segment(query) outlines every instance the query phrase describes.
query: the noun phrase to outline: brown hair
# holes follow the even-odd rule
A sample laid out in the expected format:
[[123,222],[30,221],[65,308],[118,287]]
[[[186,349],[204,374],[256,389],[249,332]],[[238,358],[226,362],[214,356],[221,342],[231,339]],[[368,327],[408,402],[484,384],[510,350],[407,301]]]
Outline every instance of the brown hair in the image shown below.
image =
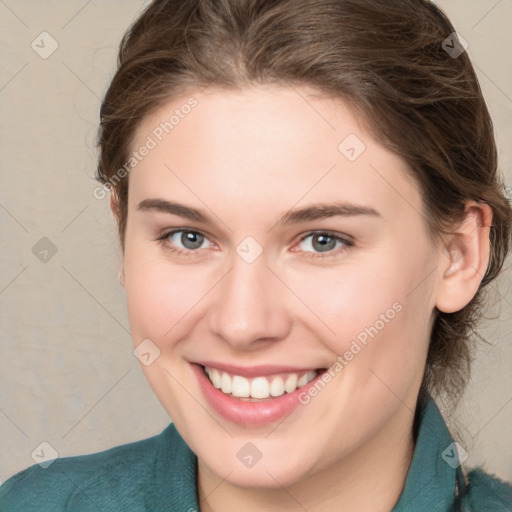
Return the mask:
[[403,158],[422,192],[425,224],[433,240],[440,241],[440,236],[463,219],[465,199],[488,203],[493,210],[493,224],[490,232],[491,258],[477,294],[467,306],[454,313],[436,312],[422,389],[436,396],[441,392],[455,403],[460,396],[469,377],[472,340],[484,306],[483,288],[499,274],[509,249],[512,219],[512,210],[497,170],[497,156],[491,119],[467,52],[457,56],[446,51],[455,46],[454,40],[443,43],[455,30],[438,6],[423,0],[154,0],[127,31],[120,44],[117,69],[101,107],[101,123],[98,134],[99,161],[96,179],[111,188],[118,206],[118,228],[123,251],[127,212],[128,179],[120,179],[117,173],[127,162],[134,133],[144,117],[175,96],[208,85],[232,89],[260,83],[310,85],[334,97],[348,100],[381,143]]

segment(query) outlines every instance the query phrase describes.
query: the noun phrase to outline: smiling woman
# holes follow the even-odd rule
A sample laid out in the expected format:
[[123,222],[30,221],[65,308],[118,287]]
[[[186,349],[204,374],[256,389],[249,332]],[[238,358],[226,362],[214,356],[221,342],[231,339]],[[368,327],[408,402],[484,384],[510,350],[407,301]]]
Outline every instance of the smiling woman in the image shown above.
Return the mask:
[[431,2],[420,0],[218,0],[153,0],[122,39],[118,68],[100,110],[98,181],[111,187],[111,207],[117,221],[123,256],[120,281],[126,292],[132,338],[147,381],[174,422],[158,436],[93,455],[60,459],[44,472],[32,467],[13,477],[1,488],[1,510],[174,510],[229,511],[334,510],[388,512],[509,510],[512,488],[481,469],[464,469],[464,450],[453,441],[433,398],[458,401],[469,373],[471,337],[485,299],[484,287],[499,275],[510,245],[512,214],[498,172],[491,120],[464,45],[443,13]]

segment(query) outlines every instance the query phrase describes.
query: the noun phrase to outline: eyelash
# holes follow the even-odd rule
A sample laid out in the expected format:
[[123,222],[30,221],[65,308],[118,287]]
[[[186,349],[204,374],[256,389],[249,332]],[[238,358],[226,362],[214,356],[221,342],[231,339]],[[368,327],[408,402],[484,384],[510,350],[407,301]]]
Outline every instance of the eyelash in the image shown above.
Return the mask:
[[[343,246],[331,251],[327,251],[326,253],[321,253],[306,251],[304,257],[317,259],[318,258],[334,257],[344,252],[354,245],[354,241],[336,234],[330,231],[317,230],[308,233],[301,238],[298,243],[302,242],[308,238],[315,235],[325,235],[343,244]],[[175,229],[164,233],[155,239],[153,239],[173,253],[187,257],[195,257],[190,254],[199,251],[197,250],[186,250],[174,247],[166,243],[167,240],[170,236],[181,232],[185,232],[198,234],[209,240],[209,236],[199,230],[182,228],[180,229]]]

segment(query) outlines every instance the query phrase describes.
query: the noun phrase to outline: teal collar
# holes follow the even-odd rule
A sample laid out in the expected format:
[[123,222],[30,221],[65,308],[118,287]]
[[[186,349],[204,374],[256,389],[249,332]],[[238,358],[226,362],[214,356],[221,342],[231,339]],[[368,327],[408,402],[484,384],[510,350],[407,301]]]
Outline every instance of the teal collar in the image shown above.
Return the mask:
[[392,512],[440,511],[448,512],[453,510],[457,487],[464,488],[464,477],[459,466],[457,450],[443,418],[435,402],[430,396],[426,396],[418,405],[419,427],[412,462],[408,472],[403,492],[400,497]]

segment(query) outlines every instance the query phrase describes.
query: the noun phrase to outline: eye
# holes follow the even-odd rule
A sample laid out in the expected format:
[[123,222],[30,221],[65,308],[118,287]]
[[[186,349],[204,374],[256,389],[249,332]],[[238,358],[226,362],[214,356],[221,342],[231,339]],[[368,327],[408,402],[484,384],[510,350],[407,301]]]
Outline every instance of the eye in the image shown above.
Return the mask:
[[212,245],[208,238],[202,233],[195,230],[179,229],[164,233],[164,234],[156,239],[166,246],[171,251],[178,253],[186,254],[190,252],[197,252],[197,249],[207,248]]
[[314,232],[316,233],[311,233],[301,239],[298,246],[302,251],[306,252],[317,253],[312,255],[314,257],[321,257],[325,255],[320,253],[326,253],[325,256],[332,256],[344,251],[349,247],[353,246],[353,242],[351,240],[329,232]]

